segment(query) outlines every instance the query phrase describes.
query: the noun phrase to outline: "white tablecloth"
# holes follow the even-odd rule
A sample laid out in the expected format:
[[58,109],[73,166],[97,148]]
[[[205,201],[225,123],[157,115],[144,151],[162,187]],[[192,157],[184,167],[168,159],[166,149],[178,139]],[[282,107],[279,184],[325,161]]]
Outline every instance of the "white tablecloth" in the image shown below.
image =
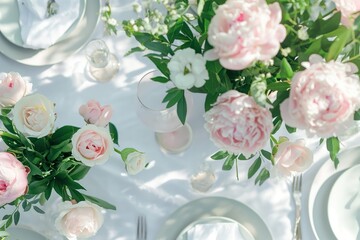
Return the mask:
[[[145,152],[151,167],[135,176],[129,176],[126,172],[120,157],[114,154],[105,165],[93,167],[89,174],[82,183],[90,194],[104,199],[116,205],[117,211],[106,211],[104,225],[93,239],[101,239],[122,240],[135,239],[136,227],[136,219],[139,214],[146,215],[148,220],[148,238],[153,240],[161,225],[173,211],[192,200],[207,196],[222,196],[235,199],[244,203],[257,212],[264,220],[271,231],[275,240],[288,240],[292,238],[292,230],[294,226],[294,203],[291,196],[290,182],[283,179],[271,179],[261,186],[254,186],[254,179],[247,180],[248,162],[240,163],[240,180],[236,181],[235,170],[225,172],[221,170],[222,161],[209,161],[217,175],[217,181],[208,193],[202,194],[194,192],[189,185],[189,176],[217,149],[209,139],[208,134],[203,127],[204,121],[202,116],[204,112],[203,107],[204,95],[194,95],[195,104],[193,113],[190,117],[189,122],[193,130],[193,143],[187,151],[180,155],[166,155],[159,150],[152,131],[144,126],[136,114],[136,84],[143,74],[155,67],[139,54],[123,57],[130,48],[137,46],[136,41],[125,36],[124,32],[120,30],[118,36],[103,36],[103,24],[99,24],[95,33],[91,39],[100,38],[104,39],[113,53],[120,59],[120,71],[111,82],[99,83],[91,80],[88,76],[86,70],[87,59],[82,51],[70,57],[63,62],[52,66],[34,67],[20,64],[0,54],[0,70],[4,72],[17,71],[24,77],[31,80],[34,86],[34,90],[47,96],[56,103],[56,109],[58,114],[56,125],[59,127],[66,124],[82,126],[83,121],[78,112],[79,106],[90,99],[96,99],[102,104],[111,104],[114,111],[112,122],[118,127],[120,148],[133,147]],[[310,187],[314,176],[321,163],[327,158],[325,147],[323,146],[318,149],[314,149],[316,162],[310,170],[304,175],[303,194],[303,239],[315,239],[309,224],[307,209],[307,200]],[[134,18],[131,0],[112,1],[113,16],[120,20]],[[36,220],[39,215],[34,213],[22,216],[25,224],[28,217]],[[356,142],[356,138],[351,138],[347,146],[353,146]]]

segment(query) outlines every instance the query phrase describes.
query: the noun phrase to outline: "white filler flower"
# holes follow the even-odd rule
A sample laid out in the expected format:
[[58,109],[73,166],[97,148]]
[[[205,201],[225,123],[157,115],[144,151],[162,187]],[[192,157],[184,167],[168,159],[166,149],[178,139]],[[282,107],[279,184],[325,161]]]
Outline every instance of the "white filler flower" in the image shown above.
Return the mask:
[[187,48],[189,49],[178,50],[172,58],[168,64],[168,67],[170,71],[170,78],[176,86],[177,88],[182,89],[189,89],[194,86],[198,88],[203,86],[209,78],[208,72],[205,65],[206,61],[201,54],[196,54],[194,50]]

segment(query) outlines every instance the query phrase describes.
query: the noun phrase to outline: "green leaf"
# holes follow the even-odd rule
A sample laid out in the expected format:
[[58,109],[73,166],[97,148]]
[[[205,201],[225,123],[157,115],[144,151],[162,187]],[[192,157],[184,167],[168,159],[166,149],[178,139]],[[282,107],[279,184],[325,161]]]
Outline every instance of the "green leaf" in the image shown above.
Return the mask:
[[266,168],[262,168],[262,169],[259,174],[256,178],[255,180],[255,184],[259,183],[259,185],[261,185],[270,177],[270,173],[269,172]]
[[118,132],[116,126],[112,123],[110,121],[109,125],[109,129],[111,137],[114,143],[118,145],[119,144],[118,141]]
[[266,159],[271,160],[273,157],[271,153],[265,150],[261,150],[261,153]]
[[345,27],[342,27],[340,32],[338,34],[332,45],[331,45],[328,53],[326,57],[326,60],[329,61],[333,59],[335,60],[344,48],[345,46],[351,38],[352,30]]
[[80,164],[73,169],[69,172],[69,175],[71,179],[76,180],[80,180],[84,178],[87,174],[91,168],[91,167]]
[[37,206],[33,206],[33,209],[37,212],[41,214],[45,214],[45,212]]
[[75,133],[81,128],[73,126],[66,125],[56,130],[52,136],[51,137],[51,145],[57,145],[67,140],[70,140],[74,134]]
[[179,34],[183,24],[183,19],[179,18],[175,24],[169,29],[167,33],[167,37],[170,43],[173,43]]
[[185,96],[184,93],[177,103],[177,114],[182,124],[185,124],[186,120],[187,110],[187,105]]
[[271,83],[267,85],[267,89],[269,90],[278,91],[287,91],[289,90],[291,85],[289,84],[291,83],[285,82],[273,82],[275,83]]
[[215,94],[209,93],[206,95],[205,104],[205,111],[207,111],[211,109],[213,104],[215,103],[218,97],[218,94]]
[[195,38],[194,37],[192,32],[188,25],[185,23],[182,25],[181,32],[191,39]]
[[339,160],[337,156],[340,150],[340,143],[338,138],[336,137],[331,137],[326,139],[326,143],[327,149],[330,155],[330,157],[334,164],[334,165],[336,169],[339,163]]
[[164,59],[163,59],[151,56],[148,56],[149,60],[153,62],[159,71],[167,77],[169,78],[170,74],[169,69],[168,71],[167,65],[169,61],[170,60]]
[[68,174],[68,173],[64,171],[64,172],[57,174],[55,179],[57,183],[64,185],[71,189],[80,189],[85,190],[85,188],[77,182],[72,179],[71,178]]
[[61,143],[57,145],[52,145],[50,148],[50,150],[47,156],[47,160],[51,162],[53,162],[55,160],[60,156],[62,152],[67,152],[70,144],[70,146],[72,146],[70,142],[69,144],[69,140],[66,140]]
[[172,52],[171,48],[166,44],[159,42],[147,42],[143,44],[147,49],[154,51],[159,52],[163,55],[165,56]]
[[125,162],[129,154],[133,152],[138,152],[138,150],[134,148],[127,148],[123,149],[120,153],[122,160]]
[[6,116],[0,115],[0,119],[2,122],[4,126],[9,132],[14,134],[16,133],[13,126],[12,121]]
[[290,79],[293,77],[294,73],[291,66],[287,60],[286,58],[283,58],[281,62],[280,69],[280,76],[281,78]]
[[20,212],[18,211],[17,210],[14,214],[14,224],[17,225],[19,221],[20,217]]
[[78,191],[74,189],[69,188],[71,189],[69,189],[72,199],[74,199],[77,201],[75,202],[80,202],[85,200],[85,197]]
[[184,94],[184,90],[180,90],[176,88],[173,88],[168,91],[166,96],[164,97],[163,102],[168,102],[166,106],[166,108],[169,108],[173,106],[177,103],[178,103],[181,98],[183,98]]
[[258,157],[252,164],[249,169],[248,172],[248,179],[250,179],[259,169],[261,165],[261,157]]
[[163,76],[159,76],[151,78],[151,80],[162,83],[166,83],[170,81],[169,79]]
[[142,47],[135,47],[133,48],[132,48],[127,52],[126,53],[124,56],[125,57],[130,55],[136,52],[142,52],[146,49]]
[[289,134],[296,132],[297,129],[293,127],[291,127],[285,124],[286,130],[287,128],[288,133],[291,133]]
[[222,167],[222,170],[227,171],[231,170],[233,166],[237,156],[233,154],[230,154],[226,159]]
[[210,157],[214,160],[221,160],[229,156],[229,153],[226,151],[221,150],[217,152]]
[[86,200],[87,200],[105,209],[116,210],[116,207],[113,205],[101,199],[94,197],[84,194],[82,194]]
[[360,120],[360,110],[356,111],[355,110],[354,116],[354,120],[357,120],[355,121]]
[[29,194],[38,194],[44,192],[46,190],[48,183],[49,185],[50,178],[43,178],[45,179],[36,180],[32,180],[32,181],[29,185]]
[[272,134],[274,134],[280,129],[282,122],[281,118],[278,116],[279,117],[275,117],[273,121],[274,127],[271,133]]

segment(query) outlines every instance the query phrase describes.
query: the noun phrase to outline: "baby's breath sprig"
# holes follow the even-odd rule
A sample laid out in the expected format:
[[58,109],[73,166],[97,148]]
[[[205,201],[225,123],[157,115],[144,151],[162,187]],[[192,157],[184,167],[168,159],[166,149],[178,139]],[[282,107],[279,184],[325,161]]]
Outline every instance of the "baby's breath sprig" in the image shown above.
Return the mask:
[[110,35],[112,34],[117,35],[117,31],[118,21],[114,18],[111,16],[112,12],[111,6],[109,0],[106,0],[105,5],[102,10],[101,13],[101,18],[104,22],[105,30],[106,33]]

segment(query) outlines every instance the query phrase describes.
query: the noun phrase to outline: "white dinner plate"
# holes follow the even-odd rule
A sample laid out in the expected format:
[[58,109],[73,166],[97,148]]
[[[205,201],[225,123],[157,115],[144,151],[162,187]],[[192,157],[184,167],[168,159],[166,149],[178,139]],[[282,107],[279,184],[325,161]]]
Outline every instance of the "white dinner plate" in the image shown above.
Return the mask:
[[330,192],[328,204],[328,214],[330,225],[334,233],[338,240],[351,240],[360,239],[360,230],[359,226],[360,222],[360,164],[350,168],[343,173],[337,180],[333,186]]
[[219,217],[215,216],[217,217],[209,217],[197,220],[187,226],[180,234],[177,238],[176,240],[187,240],[188,236],[188,232],[193,229],[196,225],[201,224],[207,224],[226,223],[230,223],[237,224],[240,234],[244,240],[254,240],[254,237],[251,235],[250,231],[238,222],[232,219],[224,217]]
[[[19,22],[19,9],[17,0],[1,0],[0,7],[0,30],[4,37],[9,41],[14,44],[18,46],[23,47],[23,41],[21,35],[21,28]],[[80,4],[79,15],[78,17],[62,37],[58,41],[64,40],[76,27],[79,22],[82,18],[84,14],[85,10],[85,0],[80,0]]]
[[327,210],[328,202],[330,191],[333,185],[342,172],[350,167],[360,163],[360,147],[347,150],[339,154],[339,158],[340,162],[336,170],[333,163],[330,159],[327,159],[316,174],[310,190],[308,203],[309,219],[312,229],[317,239],[336,240],[336,238],[330,226],[328,218]]
[[222,197],[208,197],[202,198],[190,202],[184,205],[171,214],[161,227],[157,235],[156,240],[163,240],[176,239],[182,232],[185,229],[192,223],[198,220],[216,216],[221,217],[225,217],[233,220],[245,227],[256,240],[271,240],[273,239],[270,231],[264,222],[257,213],[244,204],[238,201]]
[[9,240],[47,240],[47,238],[39,233],[36,232],[26,227],[15,226],[7,229],[6,230],[10,235]]
[[[85,2],[85,12],[83,17],[73,30],[65,39],[55,44],[48,48],[35,50],[17,46],[8,41],[1,33],[0,35],[0,52],[11,59],[27,65],[38,66],[51,65],[62,61],[80,49],[87,41],[93,33],[100,18],[100,12],[101,0],[89,0]],[[0,0],[0,8],[2,7],[2,3]]]

